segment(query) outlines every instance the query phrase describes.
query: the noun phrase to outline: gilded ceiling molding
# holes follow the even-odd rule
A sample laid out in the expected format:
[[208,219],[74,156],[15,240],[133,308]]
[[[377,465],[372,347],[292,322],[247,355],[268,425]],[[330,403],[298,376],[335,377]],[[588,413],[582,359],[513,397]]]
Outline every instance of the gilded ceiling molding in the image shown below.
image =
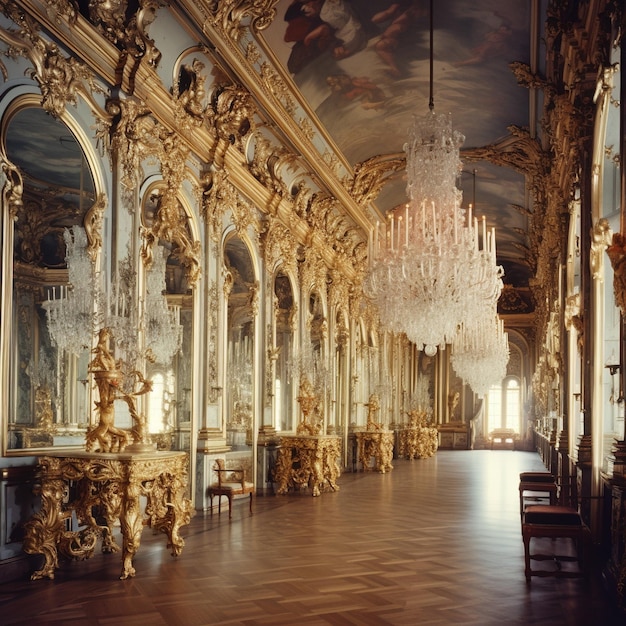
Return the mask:
[[284,167],[295,166],[297,163],[297,156],[292,152],[283,146],[272,146],[269,139],[258,132],[254,132],[254,151],[252,159],[248,166],[250,173],[269,191],[280,198],[288,194],[287,187],[281,175],[281,171]]
[[38,264],[41,260],[41,247],[36,245],[46,233],[50,232],[50,221],[46,217],[45,213],[42,209],[42,200],[26,196],[23,200],[23,206],[24,210],[19,212],[19,217],[16,221],[15,228],[16,242],[15,256],[16,260],[28,264]]
[[75,3],[68,0],[43,0],[43,4],[45,4],[47,14],[58,23],[61,23],[61,19],[65,19],[70,25],[76,22],[78,14],[77,8]]
[[533,72],[528,64],[520,62],[513,62],[508,65],[517,80],[518,85],[530,89],[539,90],[543,91],[545,96],[551,99],[555,97],[557,93],[555,85],[540,74]]
[[45,188],[38,189],[37,193],[33,194],[32,187],[22,196],[20,177],[20,187],[16,188],[14,194],[19,191],[21,197],[16,200],[20,203],[15,207],[22,209],[15,215],[17,236],[16,240],[19,244],[16,248],[18,258],[26,263],[40,263],[42,259],[42,249],[38,244],[46,234],[54,234],[61,242],[65,220],[69,220],[73,223],[79,223],[84,217],[76,204],[68,203],[65,199],[66,188],[49,185]]
[[254,31],[262,31],[270,25],[276,14],[276,5],[279,0],[215,0],[205,2],[215,21],[214,26],[237,42],[249,27]]
[[406,159],[401,153],[389,155],[378,155],[359,163],[354,166],[354,176],[344,180],[344,185],[356,203],[361,206],[367,206],[376,199],[382,189],[392,176],[403,171],[406,166]]
[[462,149],[461,156],[464,161],[476,161],[485,160],[499,166],[507,167],[527,176],[540,178],[549,173],[551,154],[543,149],[536,138],[531,137],[528,129],[512,125],[507,128],[510,134],[498,141],[482,147]]
[[[280,102],[291,118],[295,119],[297,109],[295,101],[287,84],[270,64],[266,62],[260,63],[259,76],[267,91],[269,93]],[[246,51],[248,61],[254,61],[256,48],[249,44]],[[260,58],[256,56],[257,60]]]
[[57,119],[61,118],[68,104],[76,105],[79,94],[92,110],[98,114],[103,114],[93,98],[93,93],[105,94],[104,90],[98,85],[92,72],[74,57],[64,57],[56,44],[41,37],[38,33],[38,24],[11,2],[0,0],[0,10],[19,27],[19,33],[11,29],[0,28],[0,39],[8,45],[5,55],[10,58],[21,56],[31,61],[35,67],[28,72],[29,77],[37,82],[41,91],[43,108]]
[[344,278],[348,280],[355,275],[355,269],[359,264],[357,258],[363,249],[363,241],[360,232],[357,228],[346,221],[346,216],[341,212],[336,199],[322,191],[312,195],[303,216],[310,228],[309,232],[304,243],[308,246],[315,248],[327,262],[328,267],[341,267],[344,271]]

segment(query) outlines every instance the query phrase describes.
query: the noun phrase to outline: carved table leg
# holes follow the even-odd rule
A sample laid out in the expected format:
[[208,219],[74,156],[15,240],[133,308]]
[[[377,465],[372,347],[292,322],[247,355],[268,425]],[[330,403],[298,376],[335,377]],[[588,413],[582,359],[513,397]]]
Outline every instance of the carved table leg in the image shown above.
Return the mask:
[[275,480],[278,485],[277,490],[278,495],[287,493],[292,474],[292,450],[289,448],[280,448],[278,451],[275,472]]
[[122,537],[122,571],[120,577],[122,580],[135,575],[135,569],[133,565],[133,559],[139,548],[143,526],[143,521],[140,506],[140,482],[131,480],[129,483],[127,491],[123,498],[121,510],[120,522]]
[[193,512],[190,501],[185,495],[187,484],[186,480],[181,480],[176,473],[161,474],[147,493],[148,500],[146,508],[150,527],[167,535],[168,539],[167,547],[171,550],[171,556],[180,556],[185,543],[179,532],[181,527],[189,523]]
[[41,484],[41,496],[42,504],[41,508],[25,525],[25,537],[23,547],[24,551],[29,554],[44,554],[45,561],[43,567],[31,574],[31,581],[46,577],[53,580],[55,570],[58,566],[58,560],[57,543],[65,531],[65,521],[70,515],[62,510],[62,505],[66,492],[67,487],[64,481],[57,478],[50,479],[44,477]]

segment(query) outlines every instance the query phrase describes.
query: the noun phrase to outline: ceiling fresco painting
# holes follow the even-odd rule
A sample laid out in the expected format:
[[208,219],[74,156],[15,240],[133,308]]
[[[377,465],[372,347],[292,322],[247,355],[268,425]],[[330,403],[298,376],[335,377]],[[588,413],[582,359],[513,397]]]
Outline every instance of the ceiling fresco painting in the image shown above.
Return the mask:
[[[280,0],[275,20],[262,36],[289,73],[323,127],[352,166],[376,155],[402,152],[413,115],[423,116],[428,112],[430,83],[430,17],[428,0],[393,2],[389,0]],[[435,112],[451,114],[453,127],[465,136],[464,149],[489,145],[508,135],[509,125],[529,126],[529,94],[519,86],[509,64],[516,61],[529,63],[530,1],[503,2],[499,0],[440,0],[434,3],[433,86]],[[524,256],[526,221],[525,213],[513,207],[527,207],[522,175],[484,162],[466,162],[458,184],[463,193],[463,206],[475,201],[477,215],[484,214],[497,231],[498,261],[505,267],[505,282],[526,283]],[[399,176],[385,187],[375,202],[382,213],[406,201],[405,181]]]

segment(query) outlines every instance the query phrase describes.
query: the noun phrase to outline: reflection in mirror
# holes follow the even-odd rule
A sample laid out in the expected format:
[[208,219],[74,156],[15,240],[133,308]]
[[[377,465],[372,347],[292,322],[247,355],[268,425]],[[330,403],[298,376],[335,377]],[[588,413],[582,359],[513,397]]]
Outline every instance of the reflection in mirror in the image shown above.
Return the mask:
[[274,289],[276,306],[275,311],[275,333],[276,337],[275,346],[276,362],[275,360],[274,403],[275,411],[274,428],[281,431],[290,431],[294,429],[293,416],[293,378],[291,369],[289,365],[292,361],[292,353],[294,326],[293,294],[289,278],[284,273],[278,273],[275,280]]
[[336,315],[335,331],[335,360],[334,367],[335,371],[334,382],[334,394],[333,399],[334,413],[333,415],[334,423],[329,423],[328,434],[338,434],[345,433],[347,429],[347,414],[349,398],[349,391],[347,383],[348,379],[349,363],[349,333],[347,320],[340,310]]
[[225,395],[227,442],[234,450],[250,450],[253,436],[254,356],[254,317],[257,304],[257,285],[249,252],[244,243],[235,236],[227,241],[224,251],[224,259],[227,283],[230,289],[228,297],[227,330],[228,334],[226,384]]
[[310,293],[309,304],[310,326],[311,366],[307,368],[311,373],[309,378],[315,389],[315,393],[322,403],[321,414],[324,418],[323,423],[325,429],[327,424],[327,409],[330,403],[331,383],[331,375],[327,365],[325,350],[325,343],[328,327],[325,317],[321,297],[317,292]]
[[[150,436],[160,450],[177,450],[191,452],[192,350],[193,295],[179,247],[174,243],[160,239],[152,251],[152,262],[146,274],[145,319],[145,343],[148,356],[147,377],[152,383],[152,390],[147,396],[147,417]],[[161,199],[159,192],[147,196],[143,208],[143,225],[151,227]],[[179,224],[187,224],[187,215],[179,202]]]
[[57,297],[68,288],[67,248],[75,239],[68,235],[70,229],[84,224],[86,215],[95,202],[94,184],[81,148],[68,128],[38,107],[20,109],[8,122],[4,147],[8,160],[18,168],[23,178],[23,206],[16,216],[13,255],[13,323],[9,394],[8,447],[14,449],[83,445],[90,412],[87,373],[89,346],[73,351],[61,349],[50,335],[43,304],[50,296]]

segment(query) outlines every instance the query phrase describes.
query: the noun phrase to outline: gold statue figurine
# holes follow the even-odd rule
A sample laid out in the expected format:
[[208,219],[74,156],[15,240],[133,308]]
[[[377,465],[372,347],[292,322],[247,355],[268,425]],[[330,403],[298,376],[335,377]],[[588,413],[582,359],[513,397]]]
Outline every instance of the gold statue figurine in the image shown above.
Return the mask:
[[[89,366],[89,371],[93,374],[99,393],[99,401],[95,402],[99,416],[99,423],[86,434],[86,450],[109,453],[122,452],[132,443],[132,451],[147,451],[155,449],[150,441],[145,419],[136,409],[134,398],[151,390],[151,382],[147,380],[137,371],[132,373],[142,385],[137,392],[127,393],[120,388],[124,377],[120,362],[115,360],[110,349],[111,330],[106,327],[99,330],[97,346],[92,350],[94,356]],[[115,427],[115,402],[118,398],[127,402],[134,425],[131,431]]]

